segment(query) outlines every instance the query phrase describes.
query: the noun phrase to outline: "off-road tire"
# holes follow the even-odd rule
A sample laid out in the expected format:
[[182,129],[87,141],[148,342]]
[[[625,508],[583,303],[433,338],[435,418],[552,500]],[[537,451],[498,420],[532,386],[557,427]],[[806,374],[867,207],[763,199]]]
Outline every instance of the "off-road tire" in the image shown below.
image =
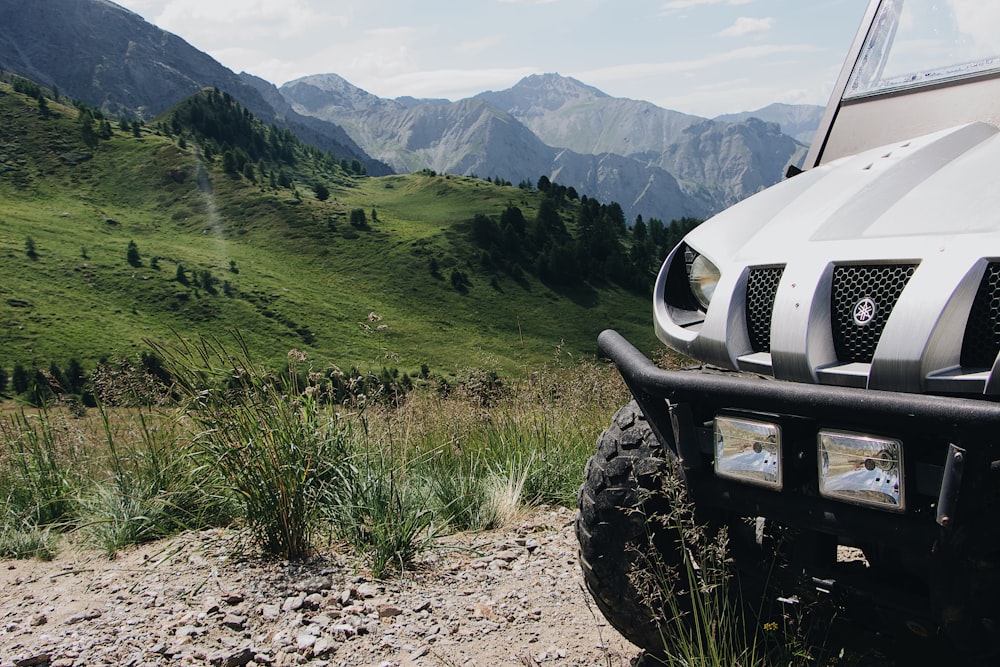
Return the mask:
[[580,551],[580,561],[585,583],[602,614],[626,639],[653,654],[663,653],[663,641],[652,607],[636,587],[630,573],[642,565],[642,560],[650,548],[647,518],[657,512],[664,498],[647,493],[659,487],[661,477],[668,469],[668,459],[637,404],[633,401],[617,411],[609,428],[597,440],[597,451],[587,463],[584,482],[579,492],[576,530]]

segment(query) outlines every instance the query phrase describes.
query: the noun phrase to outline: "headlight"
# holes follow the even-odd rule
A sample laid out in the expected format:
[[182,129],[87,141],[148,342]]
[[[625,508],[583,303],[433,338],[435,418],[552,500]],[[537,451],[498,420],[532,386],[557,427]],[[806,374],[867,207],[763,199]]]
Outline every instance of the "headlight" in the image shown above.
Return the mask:
[[783,486],[781,458],[782,454],[781,429],[777,424],[749,419],[721,416],[717,416],[714,422],[715,448],[714,470],[718,475],[747,483],[759,485],[778,490]]
[[821,495],[849,502],[867,505],[893,511],[904,511],[902,463],[902,443],[898,440],[870,436],[862,434],[834,431],[821,431],[818,438],[819,488]]
[[698,254],[691,263],[688,276],[691,289],[694,296],[703,309],[707,310],[721,275],[717,267],[703,255]]

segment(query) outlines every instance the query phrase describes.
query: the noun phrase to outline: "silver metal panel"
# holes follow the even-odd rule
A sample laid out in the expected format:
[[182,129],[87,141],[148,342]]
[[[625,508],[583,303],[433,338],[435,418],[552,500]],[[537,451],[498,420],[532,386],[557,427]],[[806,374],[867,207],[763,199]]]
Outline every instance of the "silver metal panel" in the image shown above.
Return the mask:
[[840,106],[821,158],[824,163],[877,146],[933,132],[956,125],[979,121],[1000,127],[1000,77],[985,77],[980,80],[946,84],[894,94],[857,100]]
[[854,362],[820,369],[817,370],[817,377],[822,384],[847,387],[866,388],[868,384],[868,377],[870,369],[870,364]]
[[990,374],[987,370],[974,373],[963,373],[960,368],[952,368],[927,376],[925,385],[927,391],[936,393],[949,394],[983,394]]
[[766,375],[771,375],[773,371],[771,358],[771,354],[766,352],[759,352],[742,356],[737,359],[739,370]]
[[[779,379],[916,392],[928,390],[927,376],[959,364],[966,322],[987,262],[1000,256],[1000,188],[994,187],[995,164],[1000,164],[1000,135],[994,127],[975,123],[908,140],[906,151],[882,147],[814,169],[732,207],[688,234],[687,242],[717,265],[722,277],[701,327],[683,327],[662,303],[666,268],[657,281],[656,331],[666,343],[698,359],[729,368],[768,372],[764,360],[753,357],[745,322],[746,280],[750,268],[785,265],[772,313],[769,373]],[[830,319],[832,269],[845,264],[912,264],[918,267],[898,300],[884,328],[871,363],[864,368],[838,366]],[[958,381],[946,385],[959,390]]]

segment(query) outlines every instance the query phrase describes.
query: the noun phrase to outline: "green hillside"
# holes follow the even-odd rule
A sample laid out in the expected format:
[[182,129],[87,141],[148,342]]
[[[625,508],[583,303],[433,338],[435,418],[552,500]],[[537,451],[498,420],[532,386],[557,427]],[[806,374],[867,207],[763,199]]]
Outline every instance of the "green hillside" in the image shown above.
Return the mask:
[[[474,178],[425,174],[371,178],[352,173],[352,167],[263,128],[247,145],[210,139],[236,122],[198,126],[215,98],[207,92],[196,106],[181,107],[157,122],[142,127],[80,112],[50,99],[42,102],[0,81],[0,368],[9,374],[15,363],[38,369],[77,357],[88,371],[102,358],[134,357],[147,348],[142,339],[170,341],[173,329],[185,336],[240,331],[257,360],[280,365],[292,347],[306,352],[316,366],[396,367],[410,372],[424,365],[445,376],[467,366],[515,372],[552,358],[558,347],[576,355],[594,354],[597,332],[615,326],[648,352],[654,348],[648,290],[624,288],[612,280],[567,283],[555,274],[539,280],[536,260],[509,261],[475,242],[474,220],[496,221],[513,205],[531,222],[545,206],[545,193]],[[569,198],[555,212],[571,231],[582,204]],[[652,284],[651,271],[632,282]],[[326,188],[330,196],[322,202],[316,193]],[[244,112],[247,128],[256,121]]]

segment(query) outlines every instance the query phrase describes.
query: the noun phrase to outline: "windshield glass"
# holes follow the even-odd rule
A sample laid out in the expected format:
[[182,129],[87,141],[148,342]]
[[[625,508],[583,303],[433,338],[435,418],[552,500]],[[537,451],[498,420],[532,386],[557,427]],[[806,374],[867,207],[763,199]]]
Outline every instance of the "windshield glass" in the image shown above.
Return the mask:
[[844,99],[898,90],[991,71],[1000,71],[1000,2],[981,0],[883,0],[844,94]]

